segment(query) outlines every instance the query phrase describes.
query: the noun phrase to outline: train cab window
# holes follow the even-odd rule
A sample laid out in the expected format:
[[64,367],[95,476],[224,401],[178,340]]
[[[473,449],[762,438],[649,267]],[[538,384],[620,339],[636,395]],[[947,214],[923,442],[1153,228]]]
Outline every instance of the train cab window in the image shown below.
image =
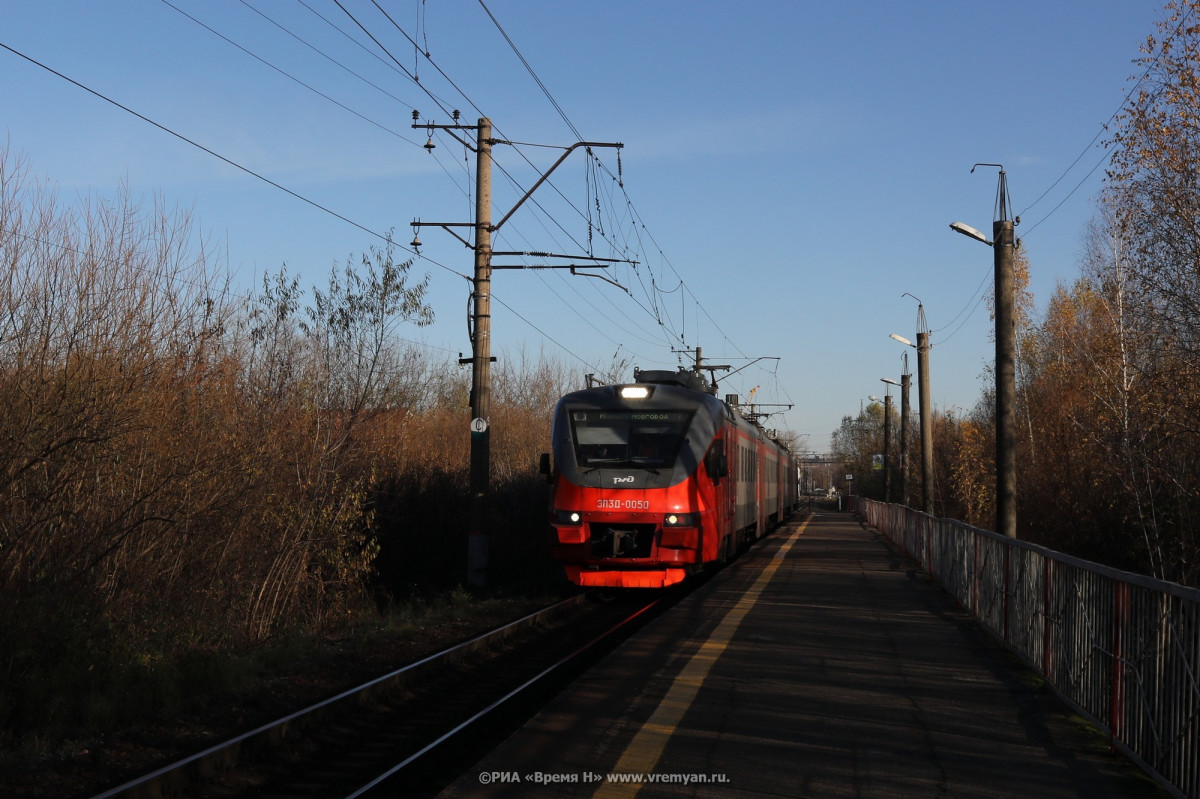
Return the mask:
[[614,467],[627,468],[639,466],[656,469],[672,467],[686,436],[687,428],[693,415],[691,411],[642,411],[589,409],[570,411],[571,429],[576,460],[580,467]]

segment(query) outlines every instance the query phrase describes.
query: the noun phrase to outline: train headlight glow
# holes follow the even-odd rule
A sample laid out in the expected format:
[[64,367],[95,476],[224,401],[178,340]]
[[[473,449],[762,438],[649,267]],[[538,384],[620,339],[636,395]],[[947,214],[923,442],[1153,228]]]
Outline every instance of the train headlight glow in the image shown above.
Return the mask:
[[648,397],[650,393],[649,387],[638,385],[622,386],[619,392],[622,399],[644,399]]
[[554,523],[561,525],[580,525],[582,521],[581,513],[577,511],[556,510],[555,513]]
[[663,527],[694,527],[699,526],[699,514],[691,513],[669,513],[664,518]]

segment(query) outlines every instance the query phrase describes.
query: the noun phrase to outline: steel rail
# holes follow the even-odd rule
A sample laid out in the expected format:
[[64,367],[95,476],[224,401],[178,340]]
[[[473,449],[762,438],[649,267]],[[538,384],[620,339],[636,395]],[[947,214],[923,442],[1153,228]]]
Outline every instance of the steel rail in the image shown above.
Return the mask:
[[91,799],[133,799],[143,796],[171,795],[194,781],[190,774],[211,772],[235,765],[240,761],[240,750],[248,744],[274,746],[283,742],[291,728],[313,722],[318,716],[348,702],[366,698],[432,666],[439,665],[482,649],[494,642],[546,620],[585,601],[586,595],[580,594],[433,654],[315,704],[285,716],[96,795]]
[[536,685],[558,670],[574,662],[581,656],[612,637],[616,633],[659,604],[660,599],[656,599],[581,646],[473,715],[357,790],[348,795],[345,799],[359,799],[380,787],[451,739],[489,716],[496,710],[531,687]]

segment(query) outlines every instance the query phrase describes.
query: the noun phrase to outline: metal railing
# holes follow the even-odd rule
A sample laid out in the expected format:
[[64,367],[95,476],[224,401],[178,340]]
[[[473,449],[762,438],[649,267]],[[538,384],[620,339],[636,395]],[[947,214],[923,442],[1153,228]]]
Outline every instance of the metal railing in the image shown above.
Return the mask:
[[1105,730],[1115,745],[1178,797],[1200,798],[1200,590],[1106,567],[948,519],[935,518],[909,508],[859,498],[856,508],[866,523],[880,531],[916,561],[990,631],[1044,678],[1074,709]]

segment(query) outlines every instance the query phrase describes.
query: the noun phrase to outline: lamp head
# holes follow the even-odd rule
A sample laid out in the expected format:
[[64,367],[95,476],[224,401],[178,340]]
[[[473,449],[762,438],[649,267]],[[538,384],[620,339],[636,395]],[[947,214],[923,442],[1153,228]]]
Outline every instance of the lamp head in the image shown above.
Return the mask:
[[990,246],[994,245],[983,233],[972,227],[961,222],[951,222],[949,227],[957,232],[982,242]]

